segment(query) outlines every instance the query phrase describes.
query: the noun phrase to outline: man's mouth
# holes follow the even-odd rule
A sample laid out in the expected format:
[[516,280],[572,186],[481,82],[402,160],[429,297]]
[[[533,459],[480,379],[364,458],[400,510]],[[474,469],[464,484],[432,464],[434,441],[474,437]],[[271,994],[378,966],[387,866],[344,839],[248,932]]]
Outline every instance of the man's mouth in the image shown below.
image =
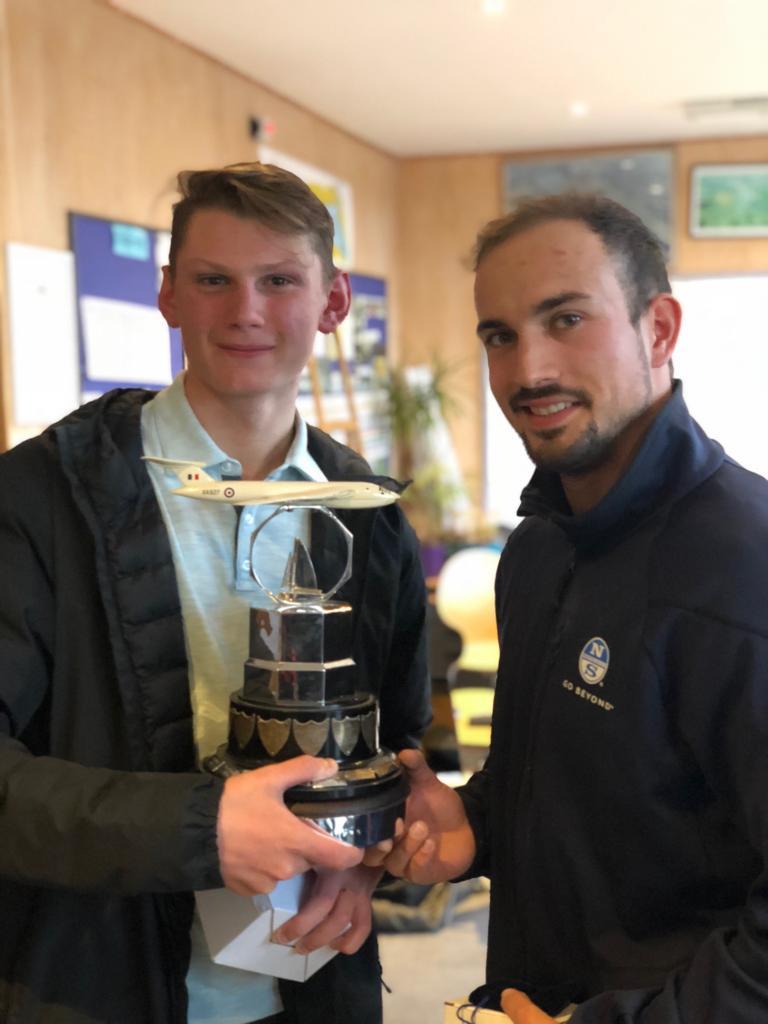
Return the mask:
[[572,401],[562,401],[546,405],[532,406],[523,406],[529,413],[535,417],[544,417],[554,415],[579,403]]
[[238,355],[255,355],[260,353],[272,351],[274,345],[265,344],[239,345],[223,343],[219,345],[219,348],[226,352],[232,353]]
[[578,409],[583,408],[586,403],[578,396],[554,396],[550,395],[532,396],[520,394],[510,403],[513,413],[528,423],[528,428],[543,436],[552,431],[559,433],[564,429]]

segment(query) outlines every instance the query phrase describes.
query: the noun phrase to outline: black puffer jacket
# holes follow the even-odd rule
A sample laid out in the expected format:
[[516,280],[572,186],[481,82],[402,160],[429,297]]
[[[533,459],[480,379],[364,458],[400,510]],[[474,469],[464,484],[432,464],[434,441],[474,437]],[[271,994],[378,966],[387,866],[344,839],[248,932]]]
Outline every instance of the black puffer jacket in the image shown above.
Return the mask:
[[736,465],[690,418],[678,387],[655,421],[629,470],[597,506],[583,515],[570,516],[557,476],[537,471],[523,497],[524,522],[512,535],[500,563],[496,585],[501,651],[490,762],[463,793],[481,846],[478,868],[493,879],[487,978],[493,985],[525,987],[550,1013],[571,1000],[582,1003],[573,1024],[757,1024],[768,1017],[768,482]]
[[[0,1020],[24,1024],[179,1024],[186,1020],[186,976],[194,890],[221,886],[214,833],[222,782],[195,772],[189,685],[179,598],[167,535],[141,455],[140,415],[151,392],[117,391],[77,411],[39,437],[0,457]],[[397,507],[344,514],[355,536],[353,579],[343,593],[356,607],[354,654],[368,687],[381,696],[381,742],[395,749],[414,744],[430,718],[424,642],[424,587],[413,535]],[[375,938],[354,957],[339,956],[304,985],[280,984],[284,1000],[303,1024],[358,1024],[381,1019]],[[310,428],[310,452],[330,479],[369,474],[365,461],[320,432]]]

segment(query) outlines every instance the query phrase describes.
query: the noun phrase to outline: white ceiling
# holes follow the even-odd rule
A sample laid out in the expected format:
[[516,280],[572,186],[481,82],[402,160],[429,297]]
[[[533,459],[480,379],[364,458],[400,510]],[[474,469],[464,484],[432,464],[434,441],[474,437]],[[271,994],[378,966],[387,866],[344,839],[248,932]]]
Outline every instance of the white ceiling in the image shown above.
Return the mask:
[[[393,155],[418,155],[583,147],[698,137],[768,133],[768,101],[762,113],[687,119],[682,109],[685,101],[768,96],[768,0],[505,0],[484,0],[506,7],[500,15],[483,14],[483,0],[110,0],[113,4],[191,45]],[[588,114],[576,118],[569,110],[574,102],[588,105]]]

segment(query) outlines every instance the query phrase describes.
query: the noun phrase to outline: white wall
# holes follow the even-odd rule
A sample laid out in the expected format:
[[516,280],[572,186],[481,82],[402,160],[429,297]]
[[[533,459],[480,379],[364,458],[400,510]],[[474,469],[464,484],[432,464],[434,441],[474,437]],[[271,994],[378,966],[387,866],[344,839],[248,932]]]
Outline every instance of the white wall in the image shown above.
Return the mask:
[[746,467],[768,477],[768,434],[765,421],[768,401],[768,275],[682,278],[673,281],[673,290],[683,306],[683,327],[674,360],[675,375],[683,380],[685,398],[691,412],[708,434],[720,442],[730,455]]
[[486,357],[482,354],[483,366],[485,406],[484,438],[485,442],[485,510],[488,521],[509,527],[515,526],[519,519],[517,515],[520,493],[530,478],[534,468],[527,455],[521,441],[499,408],[489,388]]

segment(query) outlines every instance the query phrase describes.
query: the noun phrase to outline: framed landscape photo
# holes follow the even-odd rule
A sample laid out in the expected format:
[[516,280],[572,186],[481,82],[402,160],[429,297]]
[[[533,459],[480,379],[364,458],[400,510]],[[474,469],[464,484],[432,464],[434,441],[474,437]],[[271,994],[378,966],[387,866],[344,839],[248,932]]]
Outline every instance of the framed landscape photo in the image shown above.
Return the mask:
[[712,238],[768,237],[768,163],[754,164],[697,165],[692,169],[691,186],[690,233],[693,237]]
[[622,151],[540,159],[507,159],[503,165],[503,200],[505,212],[513,210],[522,198],[568,192],[602,194],[623,205],[639,216],[661,241],[668,254],[672,236],[671,226],[673,155],[669,148]]

